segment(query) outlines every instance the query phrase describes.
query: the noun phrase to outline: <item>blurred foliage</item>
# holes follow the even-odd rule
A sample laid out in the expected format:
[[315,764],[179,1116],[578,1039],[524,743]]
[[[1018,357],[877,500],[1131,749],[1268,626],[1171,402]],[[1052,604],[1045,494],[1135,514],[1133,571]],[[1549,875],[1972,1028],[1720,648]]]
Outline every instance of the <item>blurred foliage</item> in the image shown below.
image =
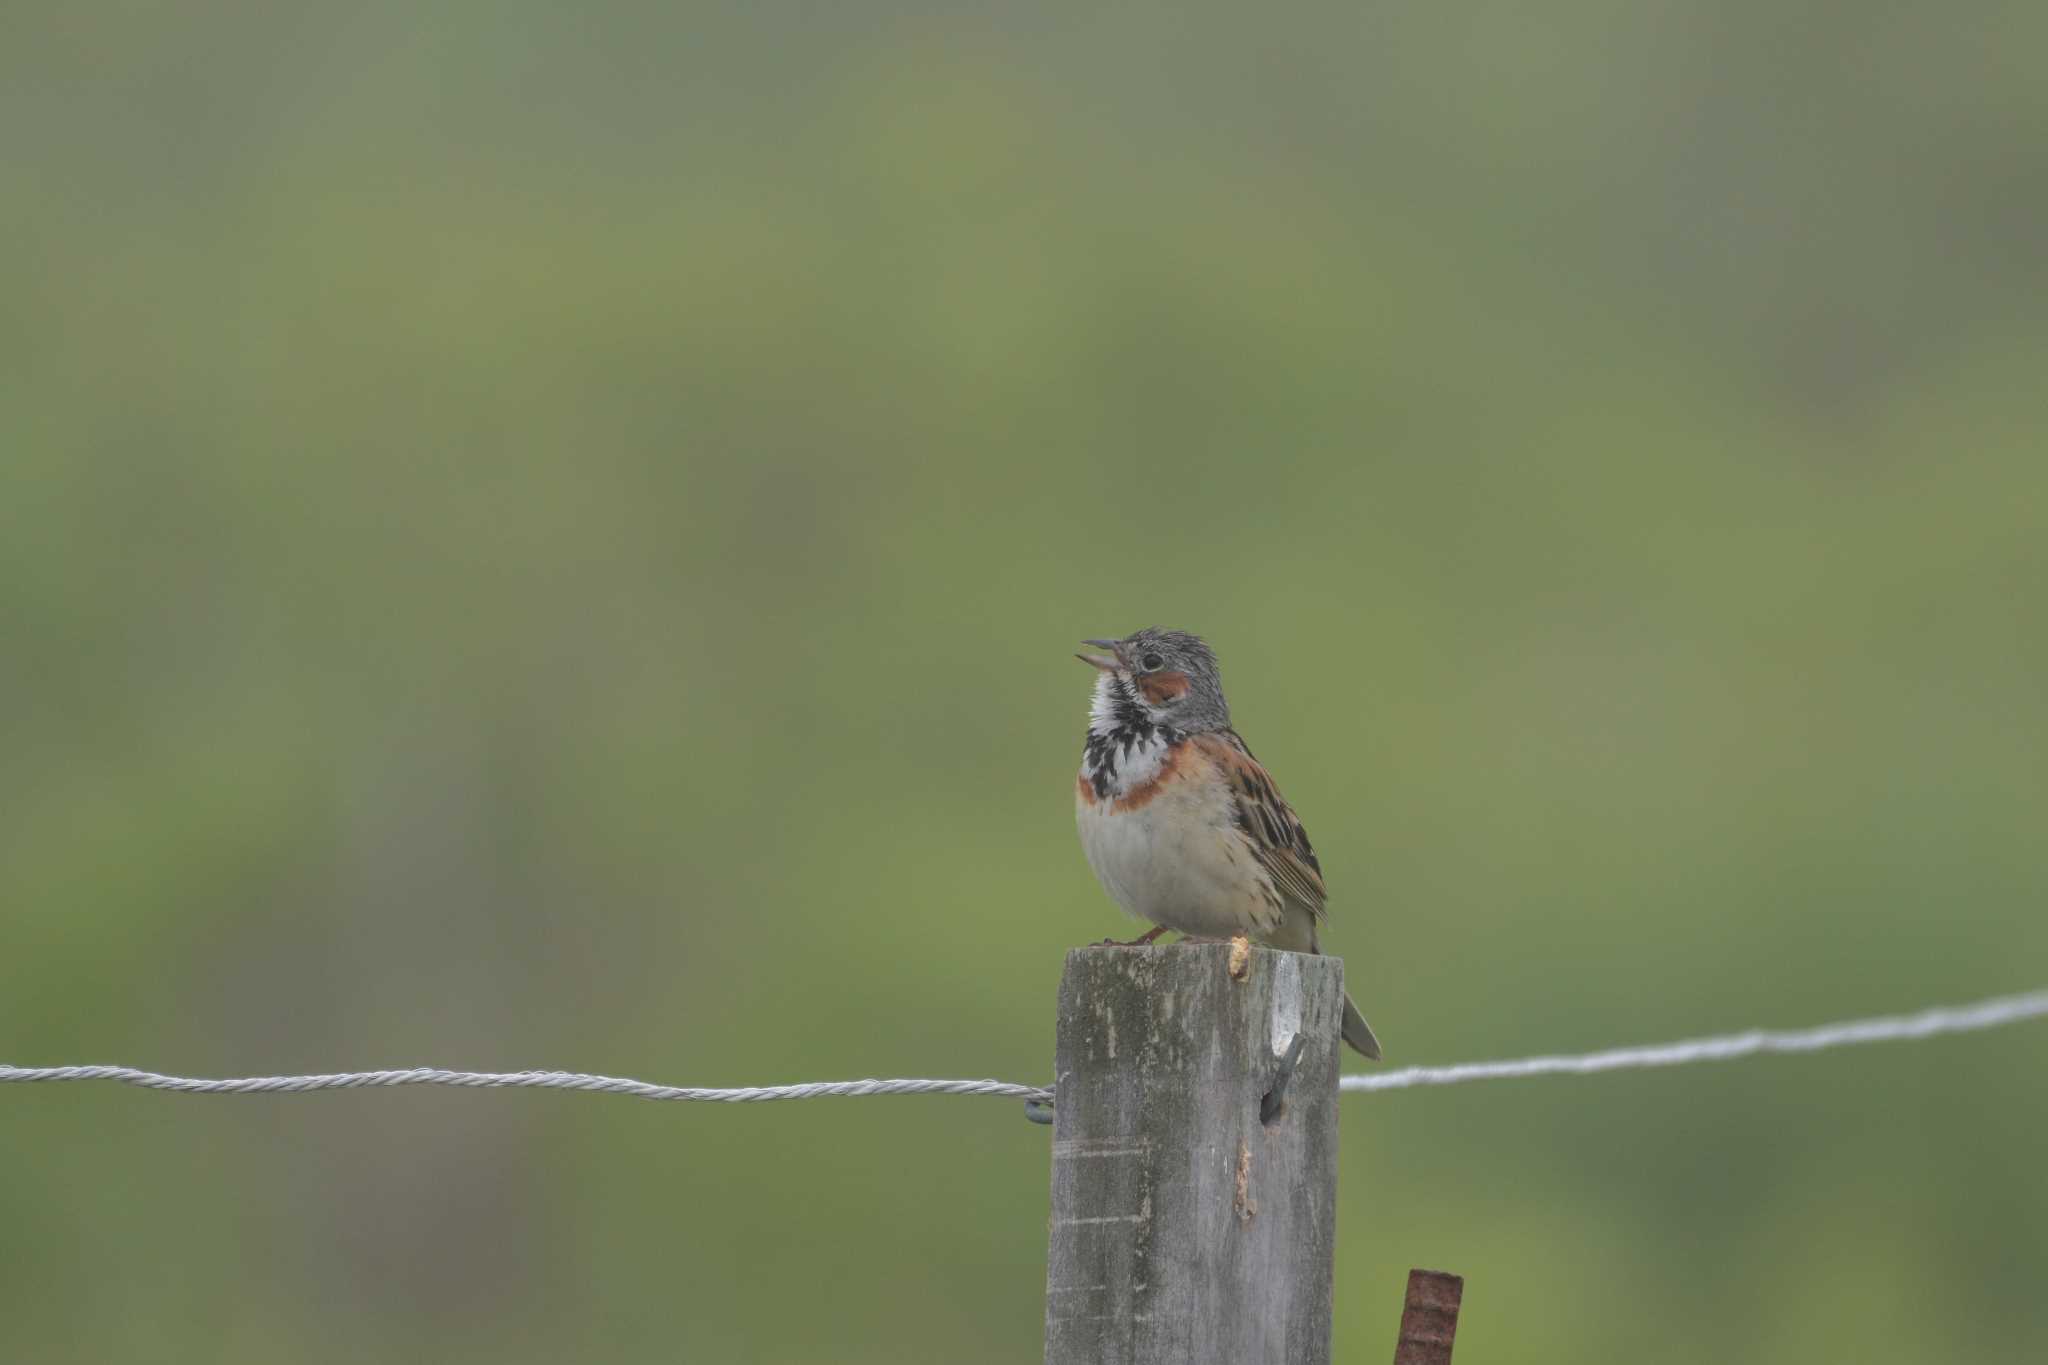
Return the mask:
[[[590,1069],[705,1085],[879,1074],[1045,1076],[1061,951],[1124,926],[1085,870],[1068,815],[1087,681],[1072,642],[1153,622],[1202,630],[1221,648],[1239,722],[1303,813],[1332,875],[1334,946],[1396,1063],[1508,1055],[1885,1011],[2041,984],[2048,945],[2044,370],[2048,365],[2048,11],[2037,5],[1653,4],[1545,7],[210,5],[17,8],[0,52],[0,148],[9,167],[0,348],[0,1056],[228,1074],[409,1064]],[[941,1098],[728,1109],[537,1094],[383,1093],[240,1102],[53,1086],[0,1097],[0,1354],[11,1360],[1038,1360],[1047,1136],[1006,1104]],[[2020,1360],[2048,1352],[2048,1207],[2038,1029],[1868,1052],[1348,1101],[1336,1328],[1340,1360],[1385,1358],[1410,1264],[1470,1276],[1461,1359]]]

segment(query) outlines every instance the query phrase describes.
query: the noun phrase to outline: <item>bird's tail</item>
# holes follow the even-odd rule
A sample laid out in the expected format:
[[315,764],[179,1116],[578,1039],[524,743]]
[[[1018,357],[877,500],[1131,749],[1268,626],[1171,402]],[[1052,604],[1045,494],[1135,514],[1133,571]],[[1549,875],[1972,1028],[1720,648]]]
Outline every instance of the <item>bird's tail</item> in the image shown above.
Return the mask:
[[1380,1044],[1369,1025],[1348,995],[1344,999],[1341,1034],[1345,1042],[1369,1060],[1379,1061],[1382,1055]]

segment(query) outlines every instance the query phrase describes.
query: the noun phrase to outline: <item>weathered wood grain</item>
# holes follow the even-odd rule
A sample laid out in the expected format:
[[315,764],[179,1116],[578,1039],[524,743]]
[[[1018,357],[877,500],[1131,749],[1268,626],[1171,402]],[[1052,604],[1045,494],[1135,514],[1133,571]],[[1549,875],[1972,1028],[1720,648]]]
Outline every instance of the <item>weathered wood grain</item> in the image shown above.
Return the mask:
[[[1140,948],[1090,947],[1069,952],[1059,1000],[1045,1358],[1049,1365],[1324,1365],[1329,1359],[1334,1241],[1342,966],[1336,959],[1254,948],[1233,978],[1231,944]],[[1303,1038],[1299,1058],[1278,1106],[1269,1099],[1296,1034]]]

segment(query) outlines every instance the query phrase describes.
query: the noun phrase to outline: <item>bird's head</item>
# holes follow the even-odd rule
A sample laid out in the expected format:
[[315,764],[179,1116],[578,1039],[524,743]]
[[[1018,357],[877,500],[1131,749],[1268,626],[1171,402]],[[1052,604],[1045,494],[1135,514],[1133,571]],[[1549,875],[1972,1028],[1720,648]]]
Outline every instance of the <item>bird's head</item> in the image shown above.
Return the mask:
[[1095,639],[1082,642],[1106,652],[1075,655],[1098,670],[1092,728],[1108,729],[1141,724],[1193,733],[1229,728],[1230,719],[1214,652],[1202,639],[1190,633],[1154,627],[1143,629],[1121,639]]

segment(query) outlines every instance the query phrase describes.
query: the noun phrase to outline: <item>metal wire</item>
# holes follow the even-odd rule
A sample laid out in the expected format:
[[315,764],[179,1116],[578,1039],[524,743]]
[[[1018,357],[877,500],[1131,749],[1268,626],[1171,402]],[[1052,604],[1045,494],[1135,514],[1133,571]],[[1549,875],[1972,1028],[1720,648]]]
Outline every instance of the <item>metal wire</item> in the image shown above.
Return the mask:
[[1878,1042],[1920,1039],[1944,1034],[1974,1032],[2048,1015],[2048,988],[2024,994],[1989,999],[1965,1005],[1936,1007],[1912,1015],[1878,1017],[1786,1031],[1758,1030],[1660,1044],[1624,1047],[1583,1054],[1545,1056],[1342,1076],[1341,1089],[1348,1092],[1371,1092],[1509,1078],[1661,1067],[1731,1059],[1765,1053],[1803,1053]]
[[[216,1079],[173,1076],[121,1066],[90,1065],[22,1067],[0,1064],[0,1083],[108,1080],[151,1089],[189,1094],[254,1094],[417,1085],[562,1090],[614,1094],[652,1100],[736,1103],[876,1095],[982,1095],[1023,1100],[1034,1121],[1046,1121],[1053,1093],[1049,1088],[992,1080],[870,1079],[724,1088],[662,1086],[628,1078],[555,1071],[497,1073],[422,1068]],[[2037,991],[1901,1015],[1839,1022],[1801,1030],[1761,1030],[1580,1054],[1545,1056],[1345,1075],[1339,1084],[1345,1092],[1376,1092],[1486,1080],[1672,1066],[1770,1053],[1802,1053],[1870,1043],[1908,1040],[1991,1029],[2048,1015],[2048,987]]]
[[727,1088],[661,1086],[633,1079],[554,1071],[496,1073],[423,1068],[221,1079],[179,1077],[119,1066],[90,1065],[31,1068],[0,1065],[0,1082],[111,1080],[146,1088],[191,1094],[295,1093],[318,1090],[424,1085],[488,1088],[554,1089],[625,1095],[649,1100],[741,1103],[846,1096],[922,1094],[988,1095],[1027,1100],[1049,1100],[1052,1092],[1043,1088],[994,1080],[870,1079]]

